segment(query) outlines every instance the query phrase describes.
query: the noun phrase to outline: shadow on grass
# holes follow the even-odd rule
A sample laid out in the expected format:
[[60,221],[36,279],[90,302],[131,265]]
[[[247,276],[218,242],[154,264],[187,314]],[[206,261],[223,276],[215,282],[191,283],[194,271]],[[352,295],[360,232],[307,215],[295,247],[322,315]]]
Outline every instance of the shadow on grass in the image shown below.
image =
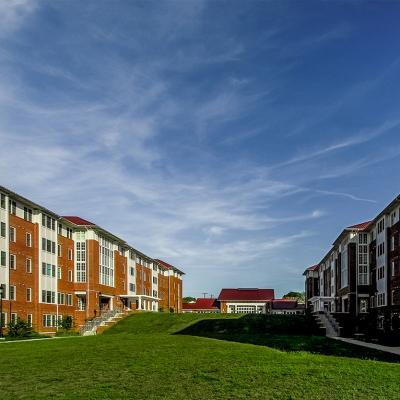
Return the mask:
[[339,341],[321,336],[315,336],[315,327],[306,316],[291,316],[247,315],[235,320],[202,320],[176,333],[182,335],[189,335],[250,344],[268,347],[288,352],[306,352],[324,355],[355,358],[400,363],[400,356]]

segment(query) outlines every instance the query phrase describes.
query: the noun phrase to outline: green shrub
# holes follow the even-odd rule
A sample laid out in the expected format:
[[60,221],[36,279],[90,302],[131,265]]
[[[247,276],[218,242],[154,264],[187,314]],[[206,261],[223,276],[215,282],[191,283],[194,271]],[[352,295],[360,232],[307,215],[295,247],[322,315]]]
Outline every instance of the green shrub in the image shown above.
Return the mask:
[[36,335],[36,332],[34,332],[33,328],[29,325],[27,321],[18,318],[17,321],[11,322],[8,325],[8,332],[7,336],[11,337],[12,338],[23,338],[30,337]]
[[63,318],[59,321],[58,326],[60,328],[63,330],[68,332],[68,331],[72,330],[73,326],[73,320],[71,316],[63,316]]

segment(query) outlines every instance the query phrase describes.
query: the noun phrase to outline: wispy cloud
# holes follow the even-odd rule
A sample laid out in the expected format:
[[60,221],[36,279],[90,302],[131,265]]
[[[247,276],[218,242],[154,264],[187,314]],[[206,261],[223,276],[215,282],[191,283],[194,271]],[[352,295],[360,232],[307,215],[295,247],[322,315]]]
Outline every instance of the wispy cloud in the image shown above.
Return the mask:
[[296,156],[275,165],[271,168],[279,168],[316,159],[330,154],[334,152],[349,148],[358,145],[368,142],[381,136],[400,126],[400,120],[392,120],[390,121],[386,121],[379,126],[373,129],[364,130],[364,131],[356,134],[350,135],[342,141],[311,151]]
[[0,37],[3,36],[12,34],[16,30],[20,28],[23,23],[25,18],[31,14],[39,5],[36,0],[0,0]]
[[[327,232],[317,233],[323,222],[335,228],[342,222],[332,214],[331,196],[337,203],[351,200],[360,211],[379,200],[369,198],[369,189],[360,190],[351,184],[351,177],[368,167],[398,157],[397,145],[378,147],[379,139],[392,137],[400,122],[393,111],[367,129],[361,122],[335,136],[320,135],[311,139],[304,133],[316,120],[305,121],[298,134],[286,139],[297,119],[286,114],[286,103],[293,107],[291,71],[299,65],[302,57],[311,57],[314,51],[351,34],[347,26],[334,23],[327,29],[297,31],[285,15],[265,27],[252,7],[244,5],[224,8],[219,3],[199,2],[146,2],[140,5],[134,2],[112,7],[106,2],[66,3],[37,3],[22,1],[0,2],[0,89],[0,183],[60,213],[78,214],[103,226],[150,255],[165,257],[187,271],[186,287],[189,291],[214,289],[224,285],[281,285],[302,285],[301,269],[322,251]],[[334,112],[327,106],[322,120],[329,120]],[[377,143],[374,152],[355,152]],[[270,2],[259,5],[270,16]],[[217,20],[216,8],[226,17]],[[288,277],[278,277],[282,270],[289,272]],[[343,185],[336,185],[336,178],[345,181]],[[49,5],[51,13],[40,13]],[[384,75],[376,85],[386,80]]]

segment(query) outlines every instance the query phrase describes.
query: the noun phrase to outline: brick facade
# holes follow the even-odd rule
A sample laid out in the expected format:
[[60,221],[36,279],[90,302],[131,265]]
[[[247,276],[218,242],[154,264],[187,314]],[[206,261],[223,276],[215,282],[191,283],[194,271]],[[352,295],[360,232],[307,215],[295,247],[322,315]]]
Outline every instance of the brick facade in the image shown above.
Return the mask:
[[71,315],[76,328],[108,309],[122,309],[156,311],[160,309],[181,312],[182,308],[182,280],[183,272],[161,260],[156,261],[135,249],[123,240],[93,223],[78,217],[62,217],[5,188],[0,186],[0,220],[2,229],[0,239],[0,283],[4,289],[3,300],[3,325],[7,325],[11,319],[28,320],[37,332],[55,333],[58,328],[58,319]]

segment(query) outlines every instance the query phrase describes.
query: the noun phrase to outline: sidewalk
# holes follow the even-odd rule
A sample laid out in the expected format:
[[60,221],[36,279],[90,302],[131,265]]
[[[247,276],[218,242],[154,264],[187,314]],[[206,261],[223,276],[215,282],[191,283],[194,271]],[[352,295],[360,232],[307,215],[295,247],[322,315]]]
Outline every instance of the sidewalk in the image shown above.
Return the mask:
[[36,341],[50,340],[61,339],[79,338],[84,336],[80,336],[76,335],[77,336],[62,336],[58,337],[40,338],[25,339],[17,340],[0,340],[0,344],[15,343],[20,343]]
[[400,356],[400,347],[393,347],[387,346],[371,343],[361,341],[353,339],[346,338],[340,337],[333,337],[332,339],[338,340],[352,344],[365,347],[368,348],[390,353],[395,354]]

